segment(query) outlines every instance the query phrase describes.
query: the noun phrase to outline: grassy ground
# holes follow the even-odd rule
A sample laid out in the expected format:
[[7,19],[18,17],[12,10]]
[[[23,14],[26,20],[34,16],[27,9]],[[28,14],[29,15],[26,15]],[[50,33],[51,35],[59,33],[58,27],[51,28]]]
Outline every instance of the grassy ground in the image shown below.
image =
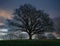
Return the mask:
[[0,42],[0,46],[60,46],[60,40],[3,40],[1,41]]

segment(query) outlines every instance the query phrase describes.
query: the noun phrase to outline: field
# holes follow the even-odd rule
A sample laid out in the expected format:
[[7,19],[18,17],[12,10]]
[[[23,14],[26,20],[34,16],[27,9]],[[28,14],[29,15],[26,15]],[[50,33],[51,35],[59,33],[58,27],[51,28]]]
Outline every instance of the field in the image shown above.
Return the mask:
[[0,42],[0,46],[60,46],[60,40],[3,40],[1,41]]

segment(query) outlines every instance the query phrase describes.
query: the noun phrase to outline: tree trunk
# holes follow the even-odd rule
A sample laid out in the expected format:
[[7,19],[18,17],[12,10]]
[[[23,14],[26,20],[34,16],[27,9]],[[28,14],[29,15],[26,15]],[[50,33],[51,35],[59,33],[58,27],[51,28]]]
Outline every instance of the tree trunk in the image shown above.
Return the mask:
[[29,35],[29,39],[31,40],[32,39],[32,35],[30,33]]

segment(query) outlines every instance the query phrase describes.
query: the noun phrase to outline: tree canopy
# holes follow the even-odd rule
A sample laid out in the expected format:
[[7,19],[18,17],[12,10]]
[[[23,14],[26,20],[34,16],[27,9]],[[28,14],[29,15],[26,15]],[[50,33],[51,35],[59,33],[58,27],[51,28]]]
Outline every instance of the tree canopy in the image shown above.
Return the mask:
[[38,10],[30,4],[25,4],[23,5],[22,5],[14,11],[14,17],[10,20],[8,20],[8,23],[9,27],[15,30],[19,30],[27,32],[29,35],[29,39],[32,39],[32,35],[35,34],[47,31],[53,31],[54,28],[52,20],[47,13],[43,12],[42,10]]

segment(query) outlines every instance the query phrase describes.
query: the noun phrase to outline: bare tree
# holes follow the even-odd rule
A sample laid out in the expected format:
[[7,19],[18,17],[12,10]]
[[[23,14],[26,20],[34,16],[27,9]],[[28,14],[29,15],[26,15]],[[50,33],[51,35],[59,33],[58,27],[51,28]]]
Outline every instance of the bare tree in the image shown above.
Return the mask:
[[12,20],[8,20],[8,24],[10,27],[11,28],[15,30],[15,29],[18,30],[24,31],[28,33],[29,35],[29,39],[32,39],[32,35],[35,34],[47,31],[51,31],[55,28],[53,28],[53,24],[51,20],[48,15],[49,14],[44,13],[42,10],[38,10],[31,5],[29,4],[25,4],[21,6],[15,10],[13,19]]

